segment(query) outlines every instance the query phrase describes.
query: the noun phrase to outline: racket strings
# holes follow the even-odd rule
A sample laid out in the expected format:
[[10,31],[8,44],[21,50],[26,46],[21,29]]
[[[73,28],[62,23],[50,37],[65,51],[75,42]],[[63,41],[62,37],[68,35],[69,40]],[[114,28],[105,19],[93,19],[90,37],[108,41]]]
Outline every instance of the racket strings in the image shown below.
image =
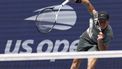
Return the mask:
[[46,33],[51,31],[51,27],[52,28],[55,21],[55,11],[54,13],[53,9],[47,9],[43,10],[43,12],[38,14],[37,19],[36,17],[36,22],[37,28],[38,28],[40,32]]

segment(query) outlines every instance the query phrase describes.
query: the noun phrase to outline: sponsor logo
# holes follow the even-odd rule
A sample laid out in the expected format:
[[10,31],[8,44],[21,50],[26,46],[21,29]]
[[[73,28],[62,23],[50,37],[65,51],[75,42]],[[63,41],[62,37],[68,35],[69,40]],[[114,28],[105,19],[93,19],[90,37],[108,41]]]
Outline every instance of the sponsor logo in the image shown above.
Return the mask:
[[[7,40],[6,43],[4,52],[5,54],[10,53],[32,53],[47,52],[68,52],[75,51],[79,41],[78,39],[72,41],[68,40],[65,38],[62,40],[61,40],[57,38],[56,40],[52,40],[49,38],[50,39],[45,39],[40,41],[31,39],[25,40]],[[62,7],[61,12],[60,10],[58,17],[59,15],[58,20],[53,28],[53,29],[58,30],[68,30],[70,29],[75,25],[76,21],[77,18],[76,13],[72,7],[68,5],[66,5]],[[56,10],[58,10],[59,6],[60,5],[54,5],[56,6],[51,6],[42,8],[34,11],[36,14],[37,12],[39,17],[40,15],[39,20],[39,21],[43,21],[41,22],[48,20],[51,24],[51,19],[50,21],[51,15],[50,17],[51,12],[45,13],[39,13],[42,11],[47,8],[51,8],[52,7]],[[37,16],[38,15],[36,15],[26,18],[25,19],[25,20],[34,21],[36,20]],[[54,19],[53,16],[52,18]],[[41,17],[43,18],[40,18]]]
[[[66,30],[70,29],[75,25],[76,21],[77,18],[76,13],[72,7],[68,5],[64,5],[61,9],[58,15],[57,21],[56,22],[54,27],[53,28],[53,29],[60,30]],[[39,14],[26,18],[25,20],[28,20],[35,21],[35,20],[42,23],[43,25],[43,26],[41,26],[39,27],[47,26],[47,25],[44,25],[45,24],[47,24],[42,22],[46,22],[51,23],[48,25],[48,28],[49,27],[53,27],[51,26],[49,26],[50,25],[52,25],[53,22],[54,24],[56,16],[59,6],[60,5],[54,5],[56,6],[51,6],[39,9],[34,11],[35,12]],[[56,11],[52,12],[54,11],[42,12],[46,9],[47,9],[48,8],[54,8],[52,9]]]
[[[38,41],[30,39],[31,40],[7,40],[5,47],[4,53],[6,54],[10,53],[8,54],[17,53],[32,53],[47,52],[71,52],[76,51],[77,46],[79,41],[79,39],[75,40],[71,42],[69,40],[65,39],[61,40],[57,40],[53,41],[49,39],[41,40],[43,41]],[[55,59],[50,59],[50,62],[55,62]]]
[[37,41],[33,40],[15,40],[17,41],[13,40],[7,40],[6,44],[5,48],[6,47],[5,49],[5,53],[27,53],[38,52],[36,53],[41,52],[64,52],[71,51],[69,52],[74,51],[75,51],[78,44],[79,40],[74,40],[74,41],[70,43],[69,40],[64,39],[62,40],[56,40],[55,42],[51,40],[47,39],[46,39],[44,40],[43,40],[37,43]]

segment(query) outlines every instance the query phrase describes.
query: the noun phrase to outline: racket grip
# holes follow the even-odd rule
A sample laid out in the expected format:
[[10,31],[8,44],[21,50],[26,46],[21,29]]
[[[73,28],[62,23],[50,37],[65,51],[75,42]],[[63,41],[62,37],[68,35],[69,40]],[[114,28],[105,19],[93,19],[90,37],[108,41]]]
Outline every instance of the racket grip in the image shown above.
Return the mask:
[[71,1],[69,0],[65,0],[61,5],[63,6],[69,2]]

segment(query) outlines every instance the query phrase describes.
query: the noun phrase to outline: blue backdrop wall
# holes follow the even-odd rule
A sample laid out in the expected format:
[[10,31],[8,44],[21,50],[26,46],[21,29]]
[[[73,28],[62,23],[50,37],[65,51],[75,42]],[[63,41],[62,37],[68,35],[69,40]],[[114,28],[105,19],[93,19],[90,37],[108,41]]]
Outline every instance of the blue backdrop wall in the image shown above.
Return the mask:
[[[43,34],[38,31],[35,25],[34,21],[28,21],[24,19],[34,15],[36,14],[33,11],[49,6],[57,5],[63,2],[63,0],[1,0],[0,3],[1,7],[0,5],[0,53],[30,53],[37,52],[35,53],[42,52],[61,52],[74,51],[77,45],[79,37],[85,29],[87,29],[90,16],[86,8],[81,4],[72,4],[74,3],[67,4],[74,8],[75,11],[77,15],[77,20],[75,24],[71,29],[63,31],[55,30],[54,30],[48,34]],[[110,50],[121,50],[122,48],[122,29],[121,31],[122,27],[121,21],[122,16],[121,12],[122,12],[121,6],[122,8],[122,0],[92,0],[92,2],[98,11],[105,10],[110,14],[110,23],[113,29],[114,33],[114,38],[110,44],[109,49]],[[0,69],[45,69],[69,69],[71,64],[72,60],[56,60],[55,62],[47,61],[21,61],[4,62],[0,62]],[[118,58],[114,59],[110,58],[112,59],[100,59],[96,67],[99,69],[122,69],[122,58]],[[86,59],[82,61],[81,67],[82,69],[86,69]],[[57,45],[59,43],[62,42],[64,43],[59,44],[57,48]]]

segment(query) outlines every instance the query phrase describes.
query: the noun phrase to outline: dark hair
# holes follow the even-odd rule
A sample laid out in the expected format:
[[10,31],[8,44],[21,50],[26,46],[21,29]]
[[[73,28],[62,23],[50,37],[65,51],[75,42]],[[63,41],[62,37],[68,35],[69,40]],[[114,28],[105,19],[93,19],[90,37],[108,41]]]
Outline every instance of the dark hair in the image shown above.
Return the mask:
[[105,11],[101,11],[99,12],[98,13],[98,19],[101,20],[109,20],[109,14]]

